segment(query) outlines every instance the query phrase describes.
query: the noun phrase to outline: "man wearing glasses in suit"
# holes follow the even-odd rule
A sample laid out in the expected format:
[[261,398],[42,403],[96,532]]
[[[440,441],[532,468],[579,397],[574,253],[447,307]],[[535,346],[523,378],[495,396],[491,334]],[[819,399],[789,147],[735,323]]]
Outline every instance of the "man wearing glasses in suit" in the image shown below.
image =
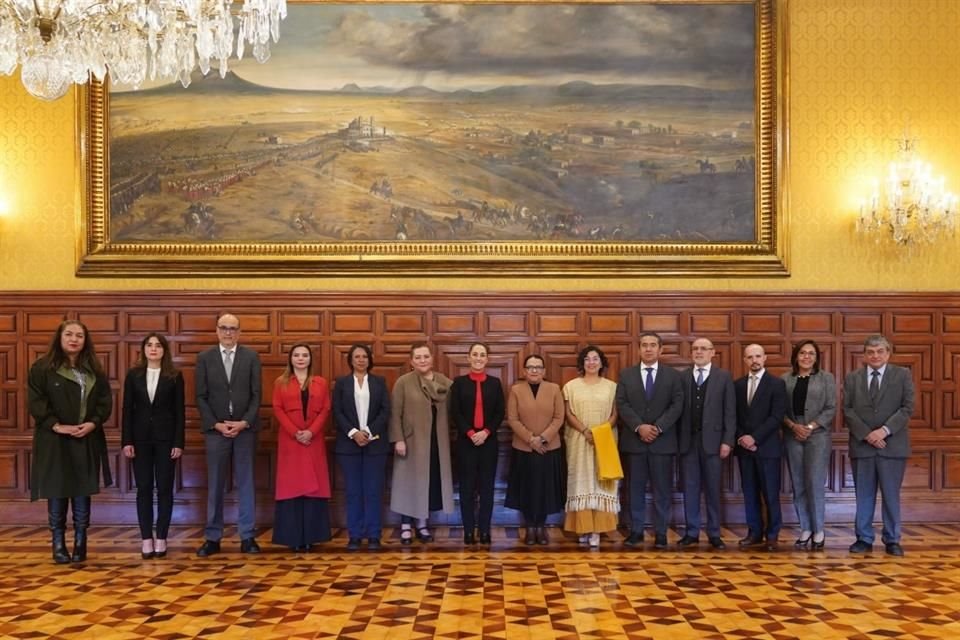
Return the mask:
[[873,521],[877,489],[882,493],[882,538],[887,555],[904,556],[901,544],[900,491],[910,450],[909,420],[914,410],[914,386],[910,370],[888,363],[893,350],[890,342],[883,335],[871,335],[864,342],[863,362],[865,366],[847,374],[844,385],[844,415],[849,434],[849,453],[852,460],[856,499],[855,533],[857,539],[848,549],[853,554],[871,553],[875,535]]
[[239,345],[240,320],[235,316],[226,312],[217,319],[218,345],[199,354],[196,367],[196,399],[201,418],[206,450],[208,481],[207,520],[204,544],[196,551],[199,557],[206,557],[219,552],[224,525],[223,505],[227,476],[232,455],[238,499],[238,527],[242,553],[258,553],[260,549],[255,539],[255,495],[253,471],[261,391],[261,365],[257,354],[252,350]]

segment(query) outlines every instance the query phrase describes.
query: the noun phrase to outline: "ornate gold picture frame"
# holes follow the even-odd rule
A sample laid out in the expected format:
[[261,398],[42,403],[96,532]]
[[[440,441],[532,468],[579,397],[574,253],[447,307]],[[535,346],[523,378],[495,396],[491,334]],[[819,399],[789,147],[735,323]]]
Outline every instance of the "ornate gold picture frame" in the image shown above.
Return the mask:
[[[637,0],[620,2],[293,3],[271,60],[258,70],[238,65],[222,80],[216,70],[190,85],[119,92],[92,81],[78,99],[82,206],[78,224],[78,276],[283,275],[542,276],[788,276],[786,194],[781,182],[786,159],[786,21],[784,0],[670,2]],[[202,110],[216,104],[216,119]]]

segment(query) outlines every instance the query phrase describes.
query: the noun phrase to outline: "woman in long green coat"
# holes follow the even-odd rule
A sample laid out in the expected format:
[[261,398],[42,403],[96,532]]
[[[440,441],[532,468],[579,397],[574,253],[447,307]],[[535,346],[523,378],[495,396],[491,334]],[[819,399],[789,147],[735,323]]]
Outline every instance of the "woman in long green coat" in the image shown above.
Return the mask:
[[[59,326],[46,354],[31,366],[28,382],[29,411],[35,422],[32,456],[31,485],[31,500],[47,499],[49,525],[51,529],[53,558],[56,563],[83,562],[86,558],[87,529],[90,521],[90,496],[99,492],[101,472],[105,487],[112,484],[107,457],[107,450],[103,424],[111,414],[112,400],[109,384],[95,353],[93,343],[85,326],[78,321],[66,320]],[[72,557],[67,551],[65,539],[67,507],[72,501],[75,541]]]

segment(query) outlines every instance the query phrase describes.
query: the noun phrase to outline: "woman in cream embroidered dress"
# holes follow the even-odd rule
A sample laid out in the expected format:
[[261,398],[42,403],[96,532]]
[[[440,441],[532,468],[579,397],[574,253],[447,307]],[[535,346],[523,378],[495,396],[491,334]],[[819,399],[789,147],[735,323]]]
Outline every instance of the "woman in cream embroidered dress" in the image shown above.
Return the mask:
[[563,388],[568,428],[564,430],[568,468],[566,514],[564,524],[565,530],[580,534],[580,541],[594,547],[599,546],[600,533],[616,530],[620,506],[618,494],[618,480],[602,481],[597,479],[596,456],[590,428],[608,421],[615,426],[617,418],[615,403],[616,384],[602,376],[608,365],[606,357],[598,347],[590,345],[579,352],[578,366],[581,376],[570,381]]

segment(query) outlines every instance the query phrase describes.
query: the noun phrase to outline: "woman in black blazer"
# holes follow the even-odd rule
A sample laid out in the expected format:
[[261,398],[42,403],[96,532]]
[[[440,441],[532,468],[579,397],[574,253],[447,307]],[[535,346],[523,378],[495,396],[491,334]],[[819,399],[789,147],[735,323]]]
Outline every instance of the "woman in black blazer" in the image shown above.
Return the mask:
[[381,547],[382,515],[382,504],[387,456],[390,446],[387,430],[390,411],[389,396],[384,378],[371,374],[374,363],[371,349],[367,345],[354,344],[347,353],[347,361],[352,373],[336,380],[333,393],[333,411],[336,430],[335,455],[344,475],[348,532],[348,551],[358,550],[363,538],[367,539],[369,549],[375,550]]
[[[475,544],[474,531],[475,525],[479,530],[479,540],[481,544],[491,544],[491,526],[497,458],[497,433],[505,417],[505,401],[500,379],[486,374],[489,350],[484,343],[473,343],[469,352],[470,373],[454,379],[450,394],[450,415],[457,428],[457,457],[460,476],[459,485],[461,515],[464,529],[464,544]],[[475,506],[479,496],[479,511]]]
[[[142,558],[165,557],[167,550],[166,540],[172,514],[175,461],[181,457],[184,447],[185,415],[184,382],[182,375],[173,365],[168,342],[164,336],[152,332],[143,339],[139,359],[126,375],[124,386],[122,421],[122,451],[125,457],[132,459],[137,489],[137,511],[142,540]],[[157,491],[156,539],[154,535],[153,498],[154,481]]]

